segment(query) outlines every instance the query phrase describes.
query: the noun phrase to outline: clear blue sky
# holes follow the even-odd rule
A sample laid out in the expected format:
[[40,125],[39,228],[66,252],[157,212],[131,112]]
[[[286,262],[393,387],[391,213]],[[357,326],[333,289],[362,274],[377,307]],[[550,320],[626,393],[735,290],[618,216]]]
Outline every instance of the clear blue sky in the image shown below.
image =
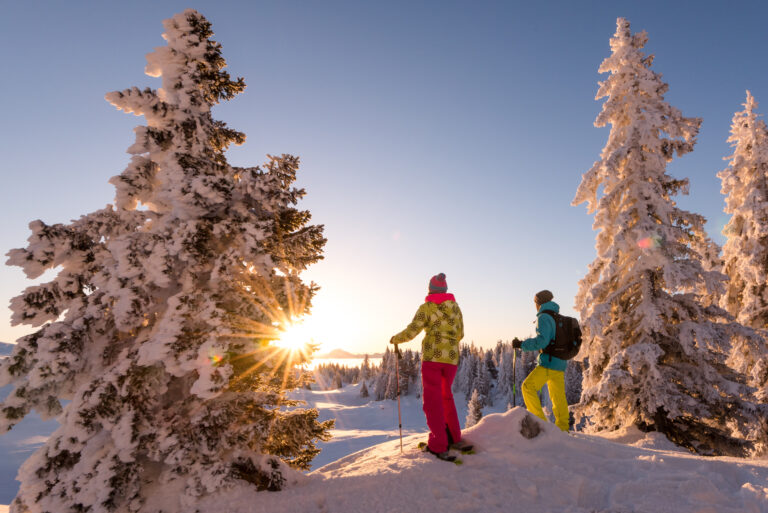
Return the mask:
[[[656,55],[653,68],[671,85],[666,99],[686,115],[704,118],[696,150],[670,166],[671,174],[691,179],[691,195],[679,204],[708,217],[708,232],[722,244],[723,202],[716,173],[724,167],[730,121],[749,88],[758,100],[768,102],[768,75],[765,70],[767,6],[761,2],[684,1],[536,2],[397,2],[254,1],[4,2],[0,36],[5,58],[0,89],[3,117],[0,141],[3,217],[0,252],[25,245],[28,221],[65,222],[113,202],[113,189],[106,181],[126,167],[134,127],[144,120],[117,111],[103,99],[104,93],[133,86],[159,87],[159,80],[144,75],[145,54],[163,43],[161,21],[190,6],[209,18],[233,75],[246,78],[246,93],[215,109],[215,117],[248,134],[247,143],[227,154],[232,165],[257,165],[269,154],[294,153],[302,158],[299,184],[309,192],[303,204],[327,230],[326,259],[306,274],[321,285],[313,320],[318,343],[362,352],[382,350],[390,336],[404,327],[422,301],[430,275],[443,271],[464,312],[467,339],[489,348],[496,340],[531,334],[534,320],[533,293],[549,287],[565,312],[571,312],[578,282],[594,257],[594,234],[584,206],[569,206],[582,175],[598,157],[609,131],[592,127],[601,105],[595,101],[599,63],[607,56],[617,16],[629,18],[633,31],[647,30],[650,40],[645,50]],[[0,270],[0,340],[11,341],[30,330],[10,327],[6,303],[28,285],[20,269],[3,266]]]

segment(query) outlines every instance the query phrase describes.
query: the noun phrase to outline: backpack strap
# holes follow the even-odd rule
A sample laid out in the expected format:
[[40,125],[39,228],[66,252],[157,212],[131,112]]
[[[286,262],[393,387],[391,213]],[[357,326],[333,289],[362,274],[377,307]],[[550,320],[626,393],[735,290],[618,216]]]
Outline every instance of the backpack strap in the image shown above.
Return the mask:
[[555,325],[555,331],[552,337],[547,346],[541,351],[549,357],[550,364],[552,360],[552,354],[546,351],[552,343],[556,340],[557,332],[557,316],[560,315],[553,311],[549,310],[542,310],[539,314],[548,314],[552,319]]

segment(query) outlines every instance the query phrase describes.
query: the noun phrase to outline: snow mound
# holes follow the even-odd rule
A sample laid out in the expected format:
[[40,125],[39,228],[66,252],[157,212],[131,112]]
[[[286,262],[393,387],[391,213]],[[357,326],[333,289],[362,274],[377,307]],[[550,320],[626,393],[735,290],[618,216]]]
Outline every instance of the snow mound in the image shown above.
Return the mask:
[[[660,513],[768,513],[768,461],[725,458],[705,458],[674,450],[647,447],[649,439],[638,432],[626,432],[621,439],[636,445],[625,445],[609,439],[588,435],[563,433],[552,424],[541,422],[519,407],[503,413],[489,415],[463,433],[465,438],[475,444],[478,453],[462,456],[463,466],[444,462],[417,450],[417,443],[426,439],[425,434],[404,437],[402,455],[398,440],[386,442],[347,456],[314,471],[298,485],[283,491],[255,493],[246,487],[220,496],[208,497],[199,506],[201,511],[293,513],[308,512],[440,512],[515,512],[620,513],[637,512]],[[521,426],[526,418],[538,425],[540,432],[530,440],[521,434]]]

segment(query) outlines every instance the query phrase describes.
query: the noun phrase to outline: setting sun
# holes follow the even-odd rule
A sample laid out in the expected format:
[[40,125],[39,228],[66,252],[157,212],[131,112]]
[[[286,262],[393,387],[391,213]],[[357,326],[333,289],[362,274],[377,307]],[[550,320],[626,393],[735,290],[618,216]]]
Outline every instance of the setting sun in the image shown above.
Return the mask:
[[288,326],[279,339],[275,340],[274,344],[279,347],[293,351],[305,350],[307,346],[314,343],[314,338],[308,325],[304,321],[300,321]]

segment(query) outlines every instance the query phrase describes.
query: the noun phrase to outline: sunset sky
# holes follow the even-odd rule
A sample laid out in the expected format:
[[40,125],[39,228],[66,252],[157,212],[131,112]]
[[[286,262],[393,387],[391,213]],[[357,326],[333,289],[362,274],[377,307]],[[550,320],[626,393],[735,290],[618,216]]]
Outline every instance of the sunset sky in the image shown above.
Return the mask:
[[[0,87],[3,117],[0,141],[3,217],[0,252],[26,245],[29,221],[66,222],[111,203],[115,192],[107,180],[126,168],[134,128],[144,120],[117,111],[104,100],[104,93],[134,86],[159,88],[161,80],[144,75],[145,54],[162,44],[162,20],[191,6],[211,21],[232,75],[245,77],[247,91],[214,110],[214,117],[247,134],[246,143],[227,152],[231,165],[251,166],[264,162],[266,154],[291,153],[302,157],[298,183],[308,191],[301,207],[310,210],[329,238],[324,259],[304,275],[322,286],[307,328],[324,349],[340,347],[357,353],[382,351],[391,335],[404,328],[425,296],[429,277],[442,271],[465,314],[466,341],[485,346],[533,332],[535,291],[550,288],[565,313],[573,315],[573,297],[594,255],[595,236],[585,206],[570,206],[581,176],[599,156],[609,131],[592,126],[601,104],[595,100],[600,62],[610,54],[609,43],[619,15],[630,20],[633,32],[647,30],[650,39],[645,51],[656,55],[653,67],[671,85],[666,99],[686,115],[704,118],[696,150],[668,167],[673,176],[691,178],[691,195],[679,199],[680,206],[707,216],[709,234],[721,244],[725,217],[717,172],[725,166],[731,117],[741,108],[748,88],[758,100],[768,102],[766,4],[757,1],[464,2],[258,1],[4,2],[0,33],[5,59]],[[17,267],[0,267],[0,341],[13,341],[31,328],[10,326],[9,300],[31,284]]]

